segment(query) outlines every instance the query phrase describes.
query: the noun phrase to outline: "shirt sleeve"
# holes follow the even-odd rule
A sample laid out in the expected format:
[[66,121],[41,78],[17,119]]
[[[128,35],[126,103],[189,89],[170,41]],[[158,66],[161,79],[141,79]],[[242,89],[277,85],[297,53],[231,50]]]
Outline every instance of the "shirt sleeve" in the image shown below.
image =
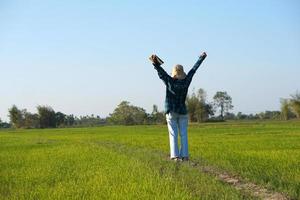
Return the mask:
[[205,58],[204,56],[200,56],[197,61],[192,68],[188,73],[186,78],[188,83],[189,83],[191,82],[194,75],[197,70]]
[[159,78],[163,80],[163,81],[167,86],[168,82],[170,82],[172,78],[171,77],[159,64],[155,64],[153,63],[155,69],[157,70]]

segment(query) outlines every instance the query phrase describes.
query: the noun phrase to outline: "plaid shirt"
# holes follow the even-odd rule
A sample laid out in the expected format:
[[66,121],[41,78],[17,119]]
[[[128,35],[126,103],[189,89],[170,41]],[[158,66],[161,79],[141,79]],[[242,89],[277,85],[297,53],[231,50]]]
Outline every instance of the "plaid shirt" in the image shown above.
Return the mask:
[[200,56],[199,58],[193,67],[188,73],[185,79],[179,80],[181,79],[175,79],[170,76],[159,64],[153,64],[155,69],[157,70],[159,78],[162,79],[166,86],[165,110],[165,113],[174,112],[180,114],[187,114],[187,109],[185,103],[186,97],[188,92],[188,88],[196,71],[199,67],[205,58],[205,57]]

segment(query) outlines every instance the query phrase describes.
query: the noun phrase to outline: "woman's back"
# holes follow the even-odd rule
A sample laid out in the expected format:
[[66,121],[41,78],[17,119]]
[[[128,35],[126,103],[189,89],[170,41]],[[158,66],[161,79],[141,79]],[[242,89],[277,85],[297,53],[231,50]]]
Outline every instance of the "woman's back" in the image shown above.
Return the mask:
[[196,71],[205,58],[207,54],[202,54],[199,58],[193,67],[183,79],[179,79],[171,77],[160,65],[159,63],[153,63],[154,66],[157,71],[160,78],[161,79],[162,79],[166,86],[165,110],[165,113],[174,112],[180,114],[187,114],[187,108],[186,110],[185,100],[188,92],[188,88]]
[[165,109],[165,112],[168,113],[171,111],[181,114],[186,114],[187,112],[185,102],[188,91],[189,84],[187,79],[172,79],[166,87]]

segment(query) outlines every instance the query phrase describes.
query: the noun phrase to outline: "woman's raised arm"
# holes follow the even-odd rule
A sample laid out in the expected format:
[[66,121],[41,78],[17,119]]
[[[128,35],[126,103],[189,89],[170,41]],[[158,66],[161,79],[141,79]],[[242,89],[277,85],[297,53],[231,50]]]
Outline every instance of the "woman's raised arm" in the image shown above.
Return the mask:
[[203,52],[200,56],[197,61],[192,68],[188,73],[186,78],[188,79],[188,82],[191,82],[193,76],[201,64],[207,56],[206,52]]

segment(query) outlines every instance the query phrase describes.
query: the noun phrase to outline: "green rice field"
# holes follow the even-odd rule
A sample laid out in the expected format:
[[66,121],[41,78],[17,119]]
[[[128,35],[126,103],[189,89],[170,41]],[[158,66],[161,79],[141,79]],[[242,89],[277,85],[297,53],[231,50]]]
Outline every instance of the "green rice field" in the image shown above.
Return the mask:
[[[143,126],[107,126],[92,128],[83,128],[16,130],[0,130],[0,199],[162,199],[255,199],[259,198],[249,192],[238,190],[234,187],[219,180],[211,174],[202,171],[187,162],[176,163],[168,159],[169,146],[167,127],[163,125]],[[292,199],[300,199],[300,121],[292,121],[256,122],[236,122],[193,124],[189,125],[189,145],[191,161],[241,178],[245,181],[253,183],[275,192],[279,192]]]

